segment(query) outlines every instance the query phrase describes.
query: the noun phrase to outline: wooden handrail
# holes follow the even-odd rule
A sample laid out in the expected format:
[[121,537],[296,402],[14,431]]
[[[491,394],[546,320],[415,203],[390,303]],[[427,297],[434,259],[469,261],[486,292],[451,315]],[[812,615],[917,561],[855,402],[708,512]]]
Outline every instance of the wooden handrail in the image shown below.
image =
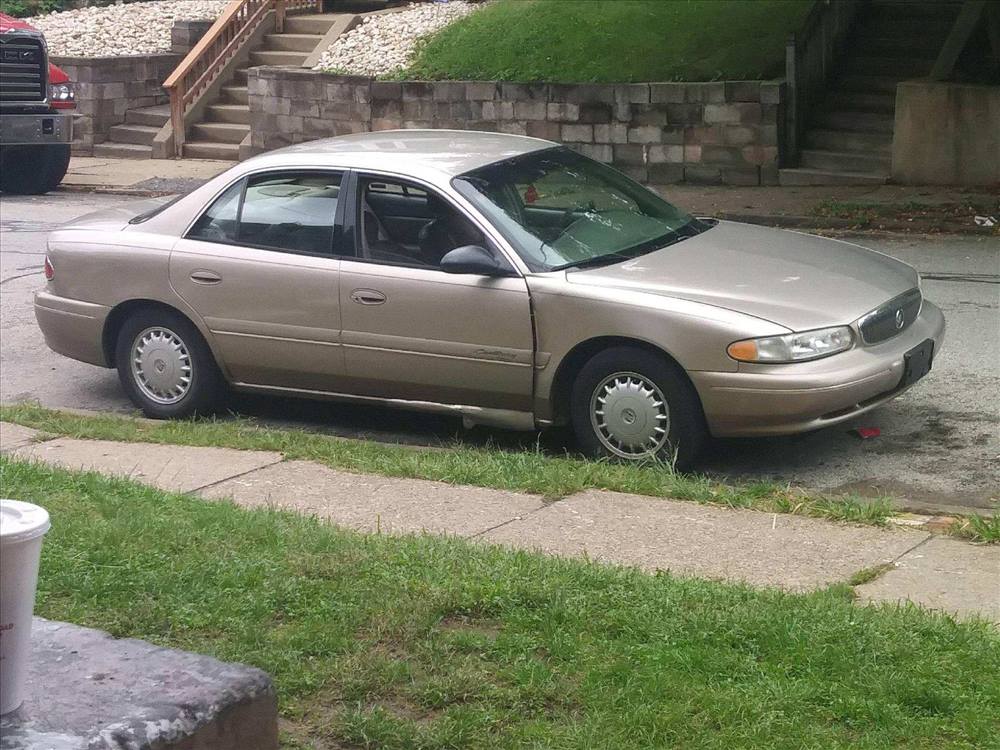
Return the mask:
[[238,53],[271,11],[275,11],[275,26],[278,33],[283,31],[285,15],[288,10],[308,9],[321,10],[322,0],[231,0],[214,24],[184,58],[163,84],[170,97],[170,115],[176,156],[182,156],[186,130],[184,120],[185,114],[221,72],[225,65]]

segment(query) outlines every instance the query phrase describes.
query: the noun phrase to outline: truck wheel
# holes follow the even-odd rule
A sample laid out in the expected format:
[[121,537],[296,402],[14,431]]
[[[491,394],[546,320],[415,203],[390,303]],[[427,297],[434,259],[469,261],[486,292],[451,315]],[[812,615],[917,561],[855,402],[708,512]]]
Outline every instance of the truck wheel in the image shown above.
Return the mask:
[[572,425],[580,446],[587,455],[630,461],[665,461],[680,470],[688,470],[706,442],[707,431],[698,396],[680,367],[665,357],[637,347],[619,346],[599,352],[582,368],[573,385],[570,407]]
[[18,146],[4,148],[0,157],[2,163],[0,171],[0,190],[7,193],[31,195],[42,194],[53,190],[62,180],[68,169],[71,153],[69,144],[52,144],[41,146]]
[[122,326],[116,342],[115,359],[121,384],[127,395],[148,417],[158,419],[182,418],[198,414],[211,413],[217,406],[224,389],[223,379],[210,350],[195,327],[181,315],[161,310],[143,309],[129,317]]

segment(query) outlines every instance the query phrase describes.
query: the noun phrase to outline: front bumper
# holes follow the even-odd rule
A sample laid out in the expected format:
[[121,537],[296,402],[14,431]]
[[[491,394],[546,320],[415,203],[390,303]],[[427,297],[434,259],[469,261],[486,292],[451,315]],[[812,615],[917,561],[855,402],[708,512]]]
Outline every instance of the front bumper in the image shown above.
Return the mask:
[[927,339],[933,339],[935,359],[943,343],[945,326],[944,316],[936,306],[925,300],[918,318],[901,335],[875,346],[860,345],[846,352],[810,362],[776,365],[740,364],[738,372],[688,372],[699,393],[710,431],[715,437],[736,437],[800,433],[843,422],[895,398],[907,388],[899,388],[903,374],[905,353]]
[[72,142],[72,124],[73,118],[71,114],[38,113],[40,114],[0,114],[0,145],[6,146],[15,145],[35,145],[68,144]]
[[103,347],[103,334],[105,322],[111,308],[105,306],[61,297],[40,290],[35,295],[34,307],[36,319],[49,348],[58,353],[76,360],[104,367],[108,366]]

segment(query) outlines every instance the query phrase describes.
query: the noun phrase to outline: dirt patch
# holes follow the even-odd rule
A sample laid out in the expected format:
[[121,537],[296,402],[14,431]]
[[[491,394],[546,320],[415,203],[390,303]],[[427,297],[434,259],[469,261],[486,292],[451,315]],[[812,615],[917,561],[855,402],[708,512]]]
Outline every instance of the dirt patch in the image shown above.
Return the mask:
[[482,636],[494,641],[502,629],[502,625],[494,620],[471,617],[467,615],[451,614],[444,617],[438,625],[438,629],[443,632],[464,632]]

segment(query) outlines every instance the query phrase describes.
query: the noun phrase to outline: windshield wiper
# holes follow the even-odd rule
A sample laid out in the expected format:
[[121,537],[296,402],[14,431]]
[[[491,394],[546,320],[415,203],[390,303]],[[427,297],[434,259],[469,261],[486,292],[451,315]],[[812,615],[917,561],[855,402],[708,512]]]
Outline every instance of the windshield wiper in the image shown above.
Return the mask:
[[564,264],[553,267],[548,270],[553,271],[565,270],[571,268],[581,268],[596,267],[604,265],[608,265],[627,260],[633,259],[635,256],[618,253],[610,253]]

